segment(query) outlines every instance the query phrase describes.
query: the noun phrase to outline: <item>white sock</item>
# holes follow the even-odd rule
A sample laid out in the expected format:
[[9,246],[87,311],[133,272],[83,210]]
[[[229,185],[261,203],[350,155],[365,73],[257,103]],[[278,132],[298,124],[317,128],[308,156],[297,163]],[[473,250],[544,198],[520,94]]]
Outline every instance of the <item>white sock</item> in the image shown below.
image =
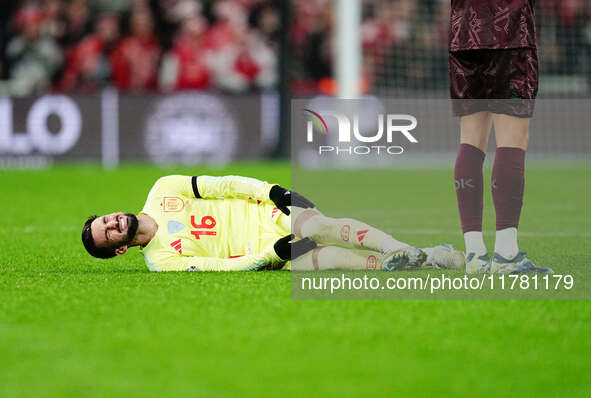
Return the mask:
[[466,254],[473,253],[477,254],[475,256],[480,256],[486,254],[487,250],[483,240],[483,235],[481,231],[471,231],[464,234],[465,243],[466,249]]
[[503,257],[510,260],[514,258],[519,252],[517,240],[517,228],[512,227],[501,230],[496,231],[495,252],[499,254]]
[[385,253],[395,251],[405,247],[410,246],[407,244],[399,241],[390,236],[387,236],[384,240],[381,245],[381,249],[382,253]]

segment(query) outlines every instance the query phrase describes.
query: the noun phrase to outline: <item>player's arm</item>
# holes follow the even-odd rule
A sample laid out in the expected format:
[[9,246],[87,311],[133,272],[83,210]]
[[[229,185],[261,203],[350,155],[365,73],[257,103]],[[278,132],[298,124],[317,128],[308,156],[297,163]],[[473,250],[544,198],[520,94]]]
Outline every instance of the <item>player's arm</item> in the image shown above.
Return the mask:
[[195,193],[196,197],[207,198],[216,198],[221,197],[228,198],[253,199],[263,201],[270,201],[270,192],[273,186],[272,184],[254,178],[229,175],[231,176],[216,177],[203,175],[192,177],[195,186],[197,190]]
[[219,177],[203,176],[193,177],[194,184],[197,188],[196,197],[208,198],[223,197],[232,197],[246,199],[250,198],[266,202],[270,201],[280,210],[286,214],[291,214],[287,206],[295,206],[303,208],[311,208],[315,207],[313,203],[296,192],[288,190],[278,185],[248,177],[232,176]]
[[156,194],[174,194],[190,198],[195,198],[195,192],[197,191],[197,187],[192,184],[194,184],[193,180],[195,177],[180,175],[170,175],[159,178],[153,186],[150,192],[149,196]]
[[172,175],[160,178],[152,188],[150,195],[161,192],[180,195],[191,198],[234,198],[259,200],[265,202],[271,202],[286,215],[290,213],[288,206],[295,206],[303,208],[311,208],[315,207],[313,203],[301,195],[275,184],[271,184],[254,178],[237,176],[216,177],[203,175],[199,176],[192,176]]
[[273,185],[263,181],[248,177],[232,176],[216,177],[203,175],[199,176],[172,175],[159,178],[152,188],[151,193],[159,193],[174,194],[190,198],[237,198],[246,199],[251,198],[256,200],[267,201],[271,200],[269,194]]
[[239,271],[260,270],[268,266],[275,268],[287,261],[298,257],[316,247],[316,243],[307,238],[291,243],[295,235],[289,235],[280,239],[272,246],[266,249],[263,253],[254,255],[249,255],[233,258],[196,257],[188,256],[172,257],[159,264],[160,271]]

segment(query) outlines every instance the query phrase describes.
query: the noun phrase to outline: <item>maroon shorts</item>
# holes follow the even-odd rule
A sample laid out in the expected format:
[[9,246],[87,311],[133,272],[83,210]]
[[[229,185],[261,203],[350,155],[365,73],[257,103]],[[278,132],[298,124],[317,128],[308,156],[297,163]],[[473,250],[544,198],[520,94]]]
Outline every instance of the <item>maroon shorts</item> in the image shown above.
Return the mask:
[[537,52],[535,48],[519,48],[502,50],[472,50],[449,52],[450,92],[453,105],[453,111],[456,116],[462,116],[484,111],[505,114],[520,117],[532,117],[534,109],[534,104],[538,89],[538,80],[539,74]]

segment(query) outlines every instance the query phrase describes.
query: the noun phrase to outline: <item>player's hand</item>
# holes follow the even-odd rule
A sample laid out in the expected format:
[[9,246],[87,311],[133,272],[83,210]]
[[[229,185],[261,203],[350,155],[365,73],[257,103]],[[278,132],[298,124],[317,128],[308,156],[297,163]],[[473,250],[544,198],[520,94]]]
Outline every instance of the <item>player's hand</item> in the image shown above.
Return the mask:
[[288,215],[291,213],[287,206],[293,206],[303,208],[314,208],[315,206],[312,202],[298,193],[293,191],[288,190],[278,185],[274,185],[271,189],[269,195],[270,198],[278,209],[284,213],[284,214]]
[[291,234],[279,239],[274,245],[274,250],[278,257],[285,261],[294,259],[312,250],[317,247],[317,243],[309,238],[305,238],[294,242],[290,242],[295,238],[295,234]]

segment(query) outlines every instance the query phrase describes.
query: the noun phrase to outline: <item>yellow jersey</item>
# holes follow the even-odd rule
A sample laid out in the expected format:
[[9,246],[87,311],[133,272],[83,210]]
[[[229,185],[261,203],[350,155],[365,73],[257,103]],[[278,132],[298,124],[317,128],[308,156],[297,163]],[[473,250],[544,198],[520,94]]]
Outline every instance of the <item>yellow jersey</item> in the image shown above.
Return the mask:
[[155,220],[158,225],[158,230],[150,242],[141,251],[150,270],[155,271],[255,270],[268,267],[279,268],[285,263],[274,253],[273,245],[280,238],[290,233],[283,225],[290,225],[284,221],[278,222],[280,216],[289,217],[280,212],[269,199],[269,191],[273,185],[253,178],[234,176],[217,177],[207,176],[189,176],[173,175],[160,178],[151,189],[145,204],[140,214],[146,214]]

